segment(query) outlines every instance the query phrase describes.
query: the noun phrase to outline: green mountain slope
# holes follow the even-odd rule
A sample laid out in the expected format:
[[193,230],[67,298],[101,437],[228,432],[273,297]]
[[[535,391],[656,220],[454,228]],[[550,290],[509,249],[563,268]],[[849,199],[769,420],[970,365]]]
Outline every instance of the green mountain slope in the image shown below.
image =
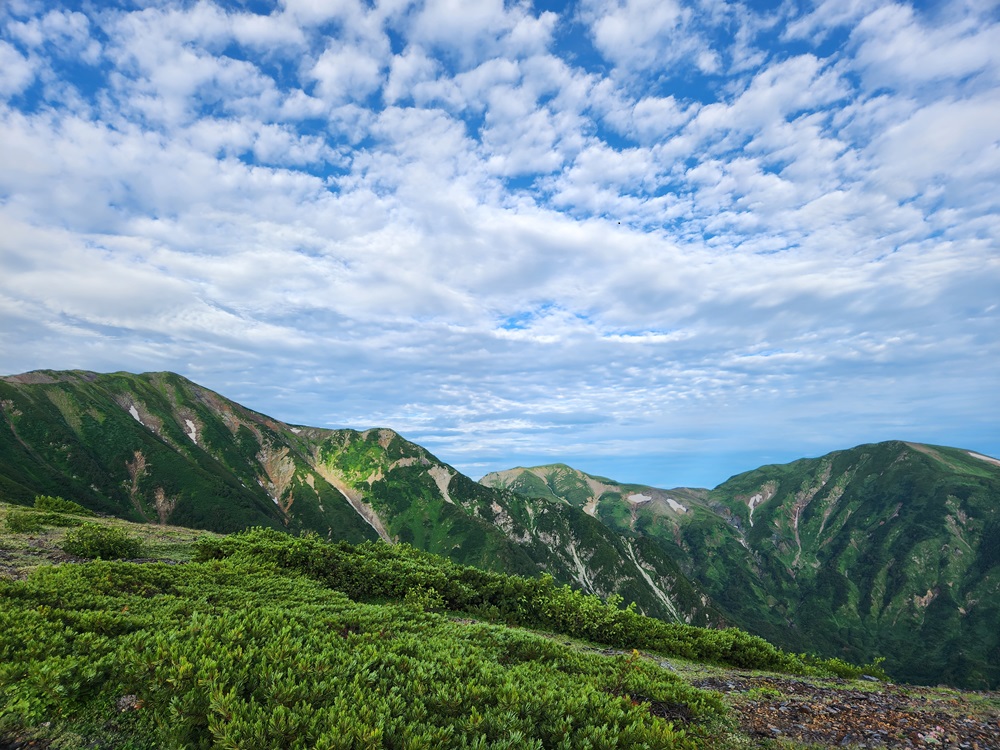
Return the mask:
[[736,521],[742,540],[754,552],[762,586],[776,601],[769,611],[797,630],[797,642],[851,659],[883,653],[890,671],[905,680],[932,684],[939,682],[981,688],[1000,683],[1000,464],[958,449],[897,442],[861,446],[786,465],[766,467],[734,477],[711,492],[711,499],[724,506]]
[[668,554],[731,621],[788,649],[813,651],[858,662],[884,655],[888,671],[899,679],[928,684],[944,683],[978,688],[1000,685],[1000,466],[995,460],[957,449],[888,441],[760,469],[735,476],[713,490],[665,490],[617,483],[558,465],[496,473],[483,478],[483,483],[582,506],[624,537],[642,537]]
[[26,502],[39,493],[67,496],[92,509],[137,521],[160,521],[224,532],[256,525],[316,530],[357,541],[375,538],[375,531],[354,511],[335,487],[309,470],[308,444],[289,427],[248,410],[171,373],[99,375],[85,372],[38,372],[0,380],[0,458],[0,489],[9,500]]
[[528,575],[549,572],[557,580],[603,596],[620,595],[647,614],[698,624],[718,623],[721,619],[664,551],[639,539],[625,539],[581,511],[560,502],[530,501],[515,493],[485,488],[390,430],[332,430],[289,425],[257,413],[170,372],[142,374],[41,371],[0,379],[0,494],[12,502],[30,503],[36,494],[65,496],[91,509],[136,521],[170,523],[224,532],[260,525],[294,532],[314,531],[331,540],[405,542],[464,564]]
[[1000,467],[991,459],[955,449],[894,442],[871,445],[740,474],[713,490],[652,488],[586,475],[562,464],[491,474],[478,484],[390,430],[332,430],[290,425],[249,410],[177,375],[43,371],[0,379],[0,498],[29,505],[37,494],[64,496],[94,511],[136,521],[179,524],[226,533],[256,525],[293,532],[313,531],[330,540],[403,542],[484,569],[531,575],[547,572],[560,582],[603,597],[619,595],[648,615],[695,624],[736,624],[787,648],[866,662],[882,654],[891,673],[904,680],[981,687],[1000,685],[1000,518]]

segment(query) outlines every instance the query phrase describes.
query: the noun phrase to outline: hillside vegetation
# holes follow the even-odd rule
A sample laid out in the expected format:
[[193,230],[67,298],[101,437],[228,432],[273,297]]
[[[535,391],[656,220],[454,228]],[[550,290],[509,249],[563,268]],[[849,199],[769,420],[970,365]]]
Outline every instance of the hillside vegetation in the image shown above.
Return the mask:
[[[63,555],[60,565],[25,565],[26,553],[0,577],[0,737],[70,748],[250,747],[257,748],[690,748],[727,746],[737,734],[719,694],[694,688],[660,664],[664,656],[787,673],[857,677],[861,670],[838,661],[822,661],[784,653],[758,638],[736,630],[719,631],[666,623],[553,583],[551,578],[529,579],[464,567],[405,545],[329,543],[312,536],[297,538],[269,529],[255,529],[227,537],[203,536],[192,542],[190,532],[4,506],[2,543],[5,559],[12,562],[27,549],[64,546],[76,529],[90,526],[159,553],[163,561],[82,560]],[[9,531],[9,519],[32,514],[47,537]]]
[[482,478],[490,486],[581,507],[624,537],[637,537],[666,553],[729,620],[789,650],[810,650],[860,663],[884,655],[887,672],[904,681],[992,689],[1000,685],[1000,469],[997,461],[957,449],[892,441],[858,447],[784,465],[766,466],[734,477],[713,490],[667,490],[619,483],[559,465],[510,470]]
[[[944,683],[972,688],[997,688],[1000,679],[1000,466],[959,449],[894,442],[864,446],[782,466],[765,467],[730,479],[710,494],[731,513],[740,537],[755,553],[752,570],[767,598],[743,601],[740,621],[760,615],[762,603],[773,602],[771,635],[794,625],[800,643],[824,644],[823,651],[853,660],[884,654],[887,667],[898,679],[926,684]],[[742,592],[720,574],[710,591],[718,601],[738,601]],[[683,539],[695,556],[701,535],[687,533]],[[749,500],[761,497],[749,525]],[[730,559],[742,556],[729,544]]]
[[[0,379],[0,499],[29,506],[36,496],[67,499],[88,511],[161,526],[177,525],[225,533],[258,526],[296,535],[312,532],[327,541],[404,543],[463,565],[571,586],[573,590],[635,605],[635,612],[676,624],[737,626],[794,653],[806,651],[856,664],[884,656],[887,672],[907,682],[993,689],[1000,681],[1000,462],[967,451],[895,441],[864,446],[737,475],[714,489],[658,489],[589,475],[562,464],[501,472],[475,482],[391,430],[324,429],[287,424],[255,412],[170,372],[142,374],[41,371]],[[74,533],[87,543],[87,527]]]

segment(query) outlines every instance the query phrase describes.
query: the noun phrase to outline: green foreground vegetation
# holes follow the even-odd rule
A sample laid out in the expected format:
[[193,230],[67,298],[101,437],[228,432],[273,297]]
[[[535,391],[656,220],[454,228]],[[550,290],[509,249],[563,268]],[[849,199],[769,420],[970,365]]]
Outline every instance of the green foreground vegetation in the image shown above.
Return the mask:
[[264,528],[227,536],[177,537],[178,565],[164,537],[181,532],[109,519],[82,519],[70,514],[5,506],[4,560],[41,543],[40,538],[8,528],[11,517],[34,516],[63,549],[86,527],[90,539],[131,540],[163,562],[103,560],[40,566],[0,582],[0,738],[36,739],[54,748],[551,748],[690,748],[727,746],[732,730],[720,695],[693,688],[659,663],[665,655],[740,667],[819,675],[858,676],[861,670],[839,661],[822,661],[783,653],[760,639],[737,630],[716,631],[665,623],[555,584],[549,577],[531,579],[480,571],[402,545],[327,543],[314,536],[296,538]]

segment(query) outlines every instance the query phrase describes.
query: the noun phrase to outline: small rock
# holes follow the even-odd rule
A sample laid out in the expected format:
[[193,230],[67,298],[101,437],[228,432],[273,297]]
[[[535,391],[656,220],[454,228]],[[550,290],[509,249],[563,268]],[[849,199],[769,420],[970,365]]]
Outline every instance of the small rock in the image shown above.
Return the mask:
[[118,698],[116,702],[116,707],[119,712],[123,712],[136,710],[141,707],[141,702],[135,694],[128,694]]

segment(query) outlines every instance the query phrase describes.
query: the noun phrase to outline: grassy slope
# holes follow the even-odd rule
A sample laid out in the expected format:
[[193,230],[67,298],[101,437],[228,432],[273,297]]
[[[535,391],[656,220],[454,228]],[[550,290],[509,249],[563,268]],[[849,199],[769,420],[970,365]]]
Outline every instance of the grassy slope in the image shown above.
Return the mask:
[[[286,427],[220,397],[176,375],[168,373],[98,375],[84,372],[45,372],[30,383],[0,382],[0,466],[0,490],[6,499],[28,503],[37,493],[68,496],[92,509],[137,521],[162,520],[222,532],[258,525],[296,529],[307,528],[357,541],[376,536],[334,488],[317,476],[305,487],[306,462],[287,444],[293,435]],[[291,473],[300,481],[274,488],[272,475]],[[295,505],[296,513],[290,515],[283,509]]]

